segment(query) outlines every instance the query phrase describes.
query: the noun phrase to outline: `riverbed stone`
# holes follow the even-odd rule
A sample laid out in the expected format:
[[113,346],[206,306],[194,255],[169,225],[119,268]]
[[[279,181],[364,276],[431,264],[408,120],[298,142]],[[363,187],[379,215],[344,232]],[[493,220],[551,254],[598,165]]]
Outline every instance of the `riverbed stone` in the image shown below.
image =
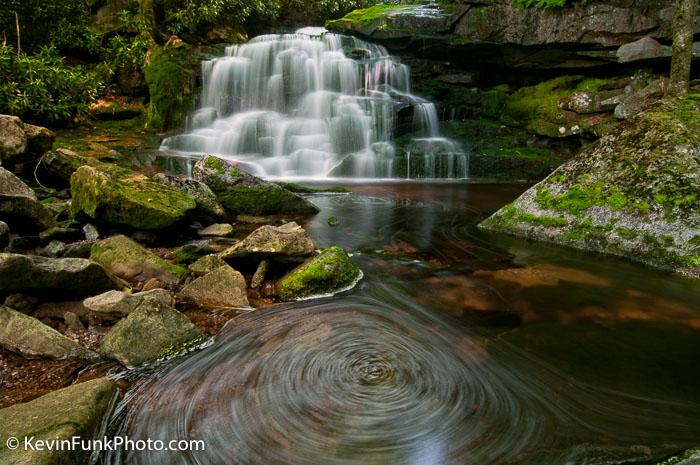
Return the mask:
[[202,229],[198,231],[198,235],[205,237],[226,237],[230,236],[233,232],[233,225],[225,223],[219,224],[213,224]]
[[36,194],[30,187],[11,172],[0,166],[0,195],[21,196],[29,198],[33,200],[37,200]]
[[180,299],[203,308],[237,308],[249,306],[246,291],[246,283],[244,277],[237,271],[228,265],[224,265],[198,278],[184,286],[179,295]]
[[158,300],[167,305],[174,305],[174,300],[171,294],[165,289],[153,289],[153,290],[132,294],[120,291],[114,290],[92,297],[88,298],[83,301],[83,305],[101,320],[106,320],[115,321],[129,315],[133,309],[137,307],[143,299],[149,297]]
[[152,297],[145,297],[139,303],[129,314],[126,318],[119,321],[104,338],[100,347],[100,352],[103,356],[115,359],[129,368],[158,360],[177,353],[201,343],[205,340],[199,329],[184,315],[160,300]]
[[224,160],[213,156],[205,156],[194,165],[193,172],[194,179],[204,183],[216,194],[218,200],[230,214],[240,214],[261,215],[283,213],[313,214],[319,211],[317,207],[304,198],[285,189],[278,185],[263,180],[240,169],[235,165]]
[[0,220],[0,251],[2,251],[9,244],[10,240],[10,229],[8,225],[4,222]]
[[76,297],[81,298],[121,287],[121,283],[113,277],[99,264],[90,260],[78,258],[51,258],[10,253],[0,253],[0,295],[19,293],[42,297]]
[[53,212],[41,203],[28,197],[24,196],[0,195],[0,219],[11,225],[13,230],[20,232],[29,232],[33,233],[39,231],[52,227],[56,224]]
[[194,274],[200,276],[208,273],[219,267],[223,266],[228,264],[217,254],[211,254],[203,257],[188,266],[188,270]]
[[225,210],[217,200],[216,196],[207,185],[194,179],[188,179],[165,173],[158,173],[151,178],[157,183],[171,187],[180,191],[194,198],[197,204],[199,214],[213,218],[221,218],[225,215]]
[[253,276],[251,279],[250,286],[251,288],[255,289],[261,286],[266,278],[270,265],[270,261],[266,259],[259,263]]
[[279,298],[284,301],[291,301],[333,294],[352,287],[361,279],[363,275],[361,270],[350,258],[344,250],[338,247],[331,247],[321,250],[318,255],[309,259],[288,273],[277,282],[277,290]]
[[266,258],[270,258],[280,261],[301,261],[314,253],[315,248],[313,242],[304,229],[295,222],[290,222],[278,227],[269,225],[262,226],[254,231],[245,238],[220,254],[221,258],[228,260],[240,259],[244,258],[258,261]]
[[50,393],[29,402],[14,405],[0,410],[0,439],[2,446],[0,450],[0,463],[16,465],[81,465],[87,460],[89,453],[77,451],[56,450],[52,451],[27,450],[23,448],[13,451],[4,446],[9,437],[33,437],[37,440],[69,440],[74,436],[78,436],[83,440],[93,439],[98,434],[104,418],[108,415],[118,392],[116,386],[106,378],[98,378],[64,388]]
[[662,46],[659,42],[652,38],[647,36],[636,41],[621,45],[616,52],[619,63],[627,63],[640,60],[658,58],[661,54],[662,50]]
[[123,235],[117,235],[99,241],[92,246],[91,259],[100,264],[115,275],[127,280],[143,282],[155,278],[168,284],[178,283],[186,271],[183,267],[172,264],[156,255],[133,240]]
[[98,358],[97,354],[89,350],[33,317],[24,314],[5,306],[0,306],[0,346],[6,349],[29,358],[71,359],[94,360]]
[[620,255],[664,269],[677,271],[688,276],[700,277],[700,157],[700,94],[694,93],[683,99],[666,99],[631,118],[616,131],[589,146],[543,181],[527,191],[514,202],[504,207],[479,225],[484,229],[565,245],[581,249]]
[[27,148],[27,139],[23,122],[19,117],[7,115],[0,115],[0,160],[4,162],[8,161],[15,157],[24,153]]

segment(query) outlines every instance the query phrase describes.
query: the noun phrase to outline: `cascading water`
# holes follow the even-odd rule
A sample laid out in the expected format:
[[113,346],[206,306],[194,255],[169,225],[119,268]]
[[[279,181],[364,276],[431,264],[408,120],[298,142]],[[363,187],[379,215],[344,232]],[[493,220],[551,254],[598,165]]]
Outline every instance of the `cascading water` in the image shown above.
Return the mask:
[[[410,93],[410,72],[408,67],[389,55],[385,48],[353,37],[331,34],[320,28],[303,28],[294,34],[258,36],[246,44],[227,47],[225,56],[203,62],[203,87],[199,109],[188,118],[188,132],[164,139],[161,148],[194,156],[209,153],[242,163],[253,173],[267,178],[286,177],[441,178],[466,178],[468,173],[468,157],[454,141],[440,137],[438,119],[434,104]],[[398,150],[392,140],[398,135],[414,136],[403,150]]]

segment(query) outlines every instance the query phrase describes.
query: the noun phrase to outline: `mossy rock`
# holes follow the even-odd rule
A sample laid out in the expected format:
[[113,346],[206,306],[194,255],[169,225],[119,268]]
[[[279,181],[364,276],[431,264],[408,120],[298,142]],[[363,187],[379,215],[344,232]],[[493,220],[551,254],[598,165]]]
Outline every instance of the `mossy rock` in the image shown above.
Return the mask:
[[202,257],[193,263],[188,266],[188,270],[195,275],[199,276],[204,275],[218,268],[228,264],[217,254],[210,254]]
[[338,247],[331,247],[323,250],[316,256],[309,259],[291,271],[278,281],[277,288],[279,298],[284,301],[291,301],[320,296],[330,295],[353,287],[363,276],[362,272],[350,258],[344,250]]
[[700,447],[698,448],[690,449],[683,452],[683,453],[658,463],[657,465],[696,465],[700,464]]
[[663,100],[627,121],[614,133],[589,146],[542,182],[527,191],[513,203],[504,207],[479,226],[483,228],[571,246],[629,257],[663,269],[676,270],[689,276],[700,277],[700,160],[697,155],[700,150],[700,94],[692,94],[684,99]]
[[129,227],[141,230],[157,230],[169,227],[186,217],[197,208],[197,204],[194,198],[169,186],[160,184],[124,169],[101,163],[100,167],[82,166],[71,175],[71,211],[73,215],[83,215],[99,222]]
[[246,290],[246,283],[244,278],[241,273],[227,265],[223,265],[196,279],[184,286],[179,295],[180,299],[200,307],[209,309],[226,308],[240,308],[249,306]]
[[186,274],[185,268],[172,264],[156,255],[126,236],[118,235],[100,241],[93,245],[91,252],[91,260],[97,262],[116,275],[131,281],[145,281],[154,278],[169,284],[178,283]]
[[109,414],[114,399],[118,394],[116,386],[105,378],[98,378],[55,391],[26,403],[18,404],[0,410],[0,463],[20,465],[81,465],[87,460],[88,454],[80,451],[58,450],[26,450],[22,447],[13,451],[6,448],[6,442],[9,437],[16,437],[22,441],[26,437],[33,437],[37,440],[69,440],[74,436],[78,436],[84,441],[93,439],[98,432],[104,418]]

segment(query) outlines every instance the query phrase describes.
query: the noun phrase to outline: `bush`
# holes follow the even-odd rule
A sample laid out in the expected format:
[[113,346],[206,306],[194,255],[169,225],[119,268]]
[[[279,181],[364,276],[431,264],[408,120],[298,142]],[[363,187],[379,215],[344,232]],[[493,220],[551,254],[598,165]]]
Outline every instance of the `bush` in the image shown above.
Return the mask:
[[88,106],[99,94],[102,88],[102,78],[97,69],[90,70],[82,66],[69,67],[54,47],[44,47],[34,55],[21,54],[17,56],[13,47],[0,44],[0,113],[17,115],[28,121],[56,124],[64,124],[69,122],[76,116],[86,111]]
[[139,11],[122,10],[118,13],[120,22],[123,26],[118,34],[109,38],[107,47],[104,52],[105,62],[115,69],[140,70],[144,63],[145,56],[148,49],[154,45],[154,41],[150,33],[150,26],[147,17]]

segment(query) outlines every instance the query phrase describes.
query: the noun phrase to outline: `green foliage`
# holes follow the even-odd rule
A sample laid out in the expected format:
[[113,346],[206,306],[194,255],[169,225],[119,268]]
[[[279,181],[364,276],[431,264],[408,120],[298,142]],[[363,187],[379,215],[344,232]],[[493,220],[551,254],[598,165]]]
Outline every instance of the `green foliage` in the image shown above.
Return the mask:
[[532,7],[541,8],[560,8],[568,5],[574,3],[579,3],[585,5],[589,0],[515,0],[516,4],[521,7],[528,8]]
[[178,47],[159,47],[154,49],[150,56],[150,63],[145,69],[145,78],[149,89],[150,97],[147,119],[147,127],[155,129],[172,128],[180,124],[192,107],[191,91],[193,78],[191,69],[194,64],[189,45],[182,45]]
[[129,70],[140,70],[143,65],[146,53],[150,47],[154,46],[154,41],[150,33],[150,26],[147,18],[141,11],[121,10],[118,15],[122,27],[117,35],[109,38],[108,44],[105,50],[105,60],[112,68],[116,69],[121,68]]
[[0,44],[0,113],[17,115],[28,121],[37,121],[61,124],[71,121],[75,116],[87,110],[87,106],[98,96],[102,88],[102,78],[96,70],[91,70],[83,66],[68,66],[54,47],[44,47],[35,55],[20,54],[18,58],[13,47]]

